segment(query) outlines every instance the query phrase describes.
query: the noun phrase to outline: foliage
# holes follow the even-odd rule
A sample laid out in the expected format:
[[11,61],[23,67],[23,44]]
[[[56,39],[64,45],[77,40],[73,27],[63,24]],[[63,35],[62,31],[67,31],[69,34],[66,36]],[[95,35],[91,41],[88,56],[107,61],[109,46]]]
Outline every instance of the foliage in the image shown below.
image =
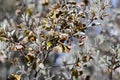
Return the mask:
[[21,5],[16,5],[17,9],[15,15],[15,19],[11,20],[12,21],[5,20],[1,23],[0,32],[0,68],[2,73],[0,76],[1,80],[118,80],[120,77],[120,73],[119,69],[120,65],[119,63],[120,59],[120,41],[118,38],[118,34],[110,33],[109,29],[111,29],[109,24],[110,20],[107,19],[112,15],[107,12],[110,8],[110,0],[84,0],[79,3],[73,1],[61,0],[55,3],[49,3],[48,0],[42,0],[43,13],[36,9],[34,1],[28,4],[23,4],[21,0],[17,2],[21,2]]

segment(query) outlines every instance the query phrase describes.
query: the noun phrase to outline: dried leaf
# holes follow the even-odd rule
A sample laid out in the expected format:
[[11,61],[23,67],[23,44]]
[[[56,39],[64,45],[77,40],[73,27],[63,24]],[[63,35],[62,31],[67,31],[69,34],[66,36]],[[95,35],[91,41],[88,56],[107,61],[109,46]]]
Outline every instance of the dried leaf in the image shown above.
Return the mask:
[[43,6],[47,6],[49,4],[48,0],[42,0],[42,4]]
[[56,18],[57,18],[62,14],[64,13],[61,11],[60,11],[56,14]]
[[17,74],[12,74],[11,76],[6,79],[8,80],[21,80],[21,76]]
[[63,51],[62,52],[62,47],[59,45],[53,48],[54,53],[55,52],[62,53]]
[[16,47],[11,47],[12,52],[13,51],[17,51]]

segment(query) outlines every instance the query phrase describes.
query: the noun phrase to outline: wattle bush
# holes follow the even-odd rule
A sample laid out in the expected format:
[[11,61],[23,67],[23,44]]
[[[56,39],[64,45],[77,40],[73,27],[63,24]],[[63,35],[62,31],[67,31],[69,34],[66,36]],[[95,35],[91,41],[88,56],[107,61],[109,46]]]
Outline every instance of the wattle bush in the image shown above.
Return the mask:
[[30,0],[26,1],[17,1],[15,6],[16,10],[14,16],[8,20],[4,19],[1,23],[0,32],[0,72],[1,72],[0,76],[0,80],[119,80],[120,76],[120,62],[119,64],[120,58],[120,47],[119,30],[114,29],[114,17],[112,13],[114,13],[111,8],[110,0],[85,0],[78,2],[66,0],[52,1],[46,0],[42,0],[42,2],[37,0],[33,1]]

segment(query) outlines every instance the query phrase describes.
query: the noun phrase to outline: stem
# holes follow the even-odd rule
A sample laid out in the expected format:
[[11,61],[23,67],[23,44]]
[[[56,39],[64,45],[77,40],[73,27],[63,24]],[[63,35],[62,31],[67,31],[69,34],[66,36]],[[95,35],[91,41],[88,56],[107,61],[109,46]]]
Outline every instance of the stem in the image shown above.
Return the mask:
[[113,80],[113,71],[111,70],[109,77],[110,80]]

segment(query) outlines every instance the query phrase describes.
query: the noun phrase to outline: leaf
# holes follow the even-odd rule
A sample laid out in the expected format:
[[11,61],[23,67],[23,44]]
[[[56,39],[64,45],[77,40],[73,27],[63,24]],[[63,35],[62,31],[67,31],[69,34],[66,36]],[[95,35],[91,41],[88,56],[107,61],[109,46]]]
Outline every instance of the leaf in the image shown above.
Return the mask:
[[87,28],[81,23],[82,22],[78,23],[77,30],[80,31],[78,30],[83,31]]
[[77,66],[81,67],[81,63],[79,62],[77,62]]
[[[48,17],[52,17],[54,14],[53,10],[52,12],[51,10],[48,15]],[[46,23],[46,21],[42,20],[43,22],[41,23]]]
[[62,14],[64,13],[61,11],[60,11],[56,14],[56,18],[57,18]]
[[43,69],[44,68],[44,64],[43,63],[39,63],[39,67]]
[[39,59],[38,61],[39,67],[43,69],[44,67],[44,63],[43,65],[42,60]]
[[53,6],[54,11],[55,10],[60,8],[60,4],[57,4]]
[[21,76],[16,74],[12,74],[13,76],[13,78],[14,76],[16,80],[20,80],[21,78]]
[[75,76],[75,78],[78,78],[78,70],[74,68],[72,70],[72,76]]
[[29,51],[33,51],[33,48],[29,47],[28,49]]
[[11,35],[15,35],[16,34],[16,30],[12,30],[11,33]]
[[25,58],[26,62],[27,60],[27,65],[30,66],[34,60],[35,58],[35,57],[30,55],[26,55]]
[[76,35],[81,36],[85,36],[85,33],[80,31],[76,33],[75,32],[74,36],[78,36]]
[[34,62],[32,66],[32,69],[35,70],[36,68],[36,62]]
[[62,49],[64,49],[62,51],[66,53],[69,53],[70,49],[71,48],[67,48],[69,47],[65,45],[62,45]]
[[59,36],[61,40],[67,40],[68,38],[68,34],[64,34],[66,33],[62,34],[64,33],[60,34]]
[[67,2],[67,4],[76,5],[76,2]]
[[86,80],[90,80],[90,76],[88,74],[85,79]]
[[83,62],[87,62],[88,61],[88,57],[87,56],[83,56],[82,59]]
[[55,52],[62,53],[63,51],[62,52],[62,47],[59,45],[53,48],[54,53]]
[[12,45],[11,50],[13,51],[17,51],[16,47],[15,46],[13,47]]
[[29,35],[30,31],[29,30],[25,30],[24,32],[25,36]]
[[52,46],[52,42],[48,41],[47,44],[47,48],[46,46],[47,50]]
[[36,36],[33,35],[28,37],[30,41],[36,41]]
[[0,32],[0,37],[6,37],[6,35],[3,29],[1,29]]
[[83,3],[84,1],[85,5],[88,5],[89,4],[89,0],[84,0]]
[[18,28],[22,29],[23,27],[24,26],[20,24],[16,26],[18,27],[16,28]]
[[11,76],[6,79],[8,80],[21,80],[21,76],[17,74],[12,74]]
[[18,58],[14,58],[14,62],[13,60],[14,65],[16,65],[18,61]]
[[43,39],[47,38],[46,37],[46,35],[44,34],[39,34],[39,37]]
[[[44,18],[40,21],[41,25],[45,25],[47,23],[47,19],[45,18]],[[52,11],[50,14],[51,15],[53,15]]]
[[79,71],[79,75],[83,75],[83,71]]
[[73,20],[73,16],[68,16],[68,21],[72,22]]
[[48,4],[48,0],[42,0],[42,4],[43,6],[47,6]]
[[0,41],[6,41],[8,39],[4,37],[0,37]]
[[17,50],[18,49],[19,50],[23,48],[23,46],[19,44],[15,46]]
[[21,42],[21,44],[26,44],[28,41],[28,36],[26,36],[26,38],[25,36]]
[[31,16],[33,12],[28,8],[26,8],[26,11],[25,11],[28,16]]
[[33,62],[33,61],[35,58],[36,57],[29,55],[27,55],[25,56],[28,61]]

